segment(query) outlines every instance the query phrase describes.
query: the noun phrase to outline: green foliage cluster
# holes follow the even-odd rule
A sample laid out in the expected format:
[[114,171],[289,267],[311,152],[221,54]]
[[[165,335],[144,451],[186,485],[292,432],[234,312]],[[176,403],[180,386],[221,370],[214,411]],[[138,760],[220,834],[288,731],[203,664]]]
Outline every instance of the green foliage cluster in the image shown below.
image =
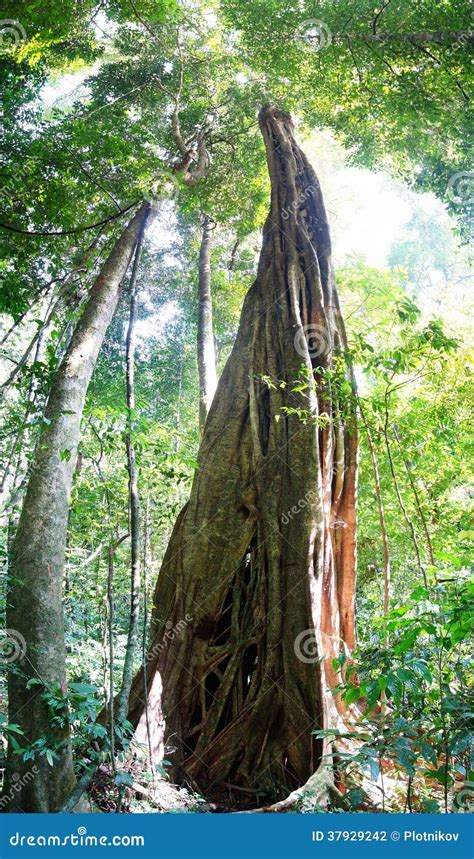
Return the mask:
[[474,584],[462,577],[454,584],[441,584],[428,590],[418,585],[403,605],[372,621],[371,640],[353,653],[349,662],[343,654],[333,665],[344,677],[336,693],[358,714],[351,732],[317,732],[317,736],[345,740],[350,750],[337,752],[336,765],[354,785],[351,799],[357,799],[357,787],[361,787],[361,774],[365,773],[378,788],[383,810],[398,810],[402,807],[411,811],[432,812],[466,810],[474,798],[471,752],[474,717],[469,691],[472,686],[472,665],[469,658],[474,625]]

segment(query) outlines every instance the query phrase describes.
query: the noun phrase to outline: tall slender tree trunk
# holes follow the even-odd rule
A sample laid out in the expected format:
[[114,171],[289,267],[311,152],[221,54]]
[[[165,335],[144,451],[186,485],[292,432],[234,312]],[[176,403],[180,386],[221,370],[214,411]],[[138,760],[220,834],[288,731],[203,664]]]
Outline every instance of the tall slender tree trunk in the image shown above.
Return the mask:
[[213,221],[206,215],[203,222],[199,261],[198,286],[198,324],[197,347],[199,379],[199,417],[200,429],[202,434],[217,385],[216,359],[214,342],[211,285],[211,240],[214,227]]
[[423,580],[425,588],[428,588],[428,582],[425,568],[422,562],[420,549],[414,524],[408,513],[402,496],[396,471],[389,436],[389,413],[388,396],[386,391],[385,396],[385,413],[383,431],[391,475],[398,503],[410,532],[415,551],[418,569]]
[[232,247],[231,253],[227,268],[229,272],[233,271],[235,266],[236,259],[238,250],[241,243],[241,239],[237,238],[234,243]]
[[[330,694],[340,679],[332,660],[355,643],[354,600],[356,557],[356,499],[357,439],[354,406],[342,403],[341,387],[330,382],[335,355],[344,355],[347,344],[334,281],[328,224],[318,178],[295,141],[291,119],[275,107],[264,108],[259,115],[273,191],[257,276],[245,300],[235,345],[221,378],[204,430],[190,500],[177,518],[156,587],[146,674],[153,754],[158,759],[165,743],[175,748],[172,775],[211,794],[229,783],[250,796],[274,798],[304,784],[321,765],[328,748],[312,731],[340,725],[345,715],[344,703]],[[129,717],[136,726],[136,740],[146,743],[144,707],[144,670],[134,680]],[[294,385],[303,370],[315,385]],[[349,367],[344,377],[353,383]]]
[[111,536],[108,547],[107,601],[108,609],[108,644],[109,666],[109,685],[108,704],[107,708],[110,752],[112,768],[115,771],[115,711],[114,688],[114,637],[113,633],[114,625],[114,575],[115,571],[114,556],[114,546]]
[[[62,595],[62,584],[70,494],[83,408],[88,386],[104,337],[117,305],[120,284],[127,271],[148,206],[144,204],[120,236],[91,289],[90,296],[58,370],[50,392],[44,419],[45,426],[38,444],[13,545],[7,602],[7,624],[20,652],[9,673],[9,721],[20,726],[25,735],[20,744],[29,746],[44,738],[54,755],[51,767],[44,756],[25,762],[9,746],[5,794],[13,796],[8,807],[10,811],[51,812],[61,807],[75,783],[68,726],[52,727],[42,693],[47,689],[56,688],[67,694]],[[40,680],[42,685],[26,686],[29,679]]]
[[179,435],[181,424],[181,406],[183,382],[184,358],[184,342],[182,344],[179,361],[178,378],[177,405],[176,403],[176,435],[174,441],[174,448],[175,452],[179,452]]
[[383,569],[384,573],[383,584],[383,609],[384,615],[387,615],[390,608],[391,588],[391,570],[388,537],[381,487],[377,455],[375,449],[370,428],[362,404],[359,399],[359,409],[361,418],[366,434],[367,442],[373,470],[375,494],[376,496],[383,555]]
[[395,424],[393,428],[395,438],[399,446],[399,449],[402,456],[406,472],[414,497],[415,503],[422,525],[425,536],[428,560],[433,568],[435,564],[431,537],[426,516],[423,507],[422,501],[413,477],[411,464],[406,456],[404,446],[400,439],[397,426]]
[[141,543],[140,506],[134,437],[135,419],[135,330],[138,312],[138,299],[137,278],[141,255],[146,220],[144,220],[137,243],[130,283],[130,305],[129,320],[126,341],[126,384],[127,418],[126,444],[129,481],[129,498],[131,553],[131,576],[129,625],[122,679],[122,684],[118,700],[117,719],[120,723],[127,717],[128,703],[133,677],[133,665],[137,647],[140,606],[140,559]]
[[[144,530],[143,569],[143,623],[142,646],[142,664],[145,668],[147,661],[148,618],[148,571],[151,559],[150,518],[150,498],[148,490],[146,500]],[[144,683],[144,711],[147,739],[147,744],[149,767],[154,783],[155,777],[155,765],[153,759],[153,754],[151,740],[151,730],[148,709],[148,690],[146,684],[146,671],[143,675]]]

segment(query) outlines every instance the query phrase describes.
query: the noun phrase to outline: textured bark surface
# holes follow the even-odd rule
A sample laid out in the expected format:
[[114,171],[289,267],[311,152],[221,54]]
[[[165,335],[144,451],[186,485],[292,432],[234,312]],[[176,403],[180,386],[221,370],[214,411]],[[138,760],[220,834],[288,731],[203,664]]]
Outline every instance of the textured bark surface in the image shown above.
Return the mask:
[[118,698],[117,718],[119,722],[126,718],[130,691],[133,679],[133,666],[138,636],[138,627],[140,608],[140,588],[141,580],[140,557],[141,537],[138,477],[134,439],[135,421],[135,355],[136,343],[135,330],[138,314],[138,296],[137,279],[141,256],[146,221],[146,217],[142,224],[136,248],[129,289],[130,297],[129,321],[126,339],[126,391],[127,413],[126,443],[129,491],[129,515],[131,546],[131,569],[129,625],[122,678],[122,684]]
[[[57,683],[66,691],[62,585],[69,502],[83,407],[88,386],[104,337],[117,305],[120,284],[127,270],[147,208],[146,204],[133,218],[118,240],[91,289],[90,296],[53,383],[45,413],[45,426],[38,443],[12,551],[7,602],[7,626],[27,642],[26,652],[12,665],[9,674],[9,721],[19,725],[24,732],[23,746],[45,737],[57,756],[52,767],[43,757],[25,763],[9,747],[5,793],[9,811],[52,812],[61,807],[75,783],[68,731],[51,728],[47,708],[40,697],[45,688]],[[29,678],[40,679],[45,686],[25,687]]]
[[198,283],[198,325],[197,348],[199,380],[199,424],[202,433],[217,386],[217,378],[213,326],[211,283],[211,242],[214,223],[206,216],[203,222],[199,260]]
[[[265,227],[257,278],[246,297],[234,349],[224,370],[206,424],[190,499],[175,524],[156,587],[147,670],[148,709],[154,755],[165,751],[173,763],[173,778],[187,781],[210,794],[229,784],[251,797],[275,799],[304,784],[320,764],[323,747],[311,731],[332,726],[342,717],[329,690],[338,681],[331,660],[354,642],[355,542],[357,443],[354,414],[345,412],[331,381],[321,384],[321,372],[332,369],[335,354],[344,351],[346,340],[332,272],[329,230],[318,178],[295,141],[290,117],[269,106],[260,115],[272,188],[270,212]],[[143,710],[144,678],[141,671],[133,683],[129,714],[139,742],[147,743]],[[317,380],[315,389],[293,390],[302,367]],[[304,409],[308,416],[303,422],[297,409]]]

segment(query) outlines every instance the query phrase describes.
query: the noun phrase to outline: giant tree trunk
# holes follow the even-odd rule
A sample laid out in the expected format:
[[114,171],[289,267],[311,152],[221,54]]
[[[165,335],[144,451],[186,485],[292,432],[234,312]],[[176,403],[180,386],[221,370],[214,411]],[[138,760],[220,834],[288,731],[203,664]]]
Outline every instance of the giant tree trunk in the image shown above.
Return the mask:
[[[147,672],[148,712],[153,731],[153,752],[159,754],[164,744],[172,747],[173,777],[190,782],[209,794],[222,784],[273,799],[304,783],[320,765],[324,746],[311,732],[334,726],[343,716],[343,705],[328,691],[338,683],[332,660],[354,644],[355,532],[357,445],[353,398],[344,398],[341,391],[353,384],[349,370],[343,369],[344,384],[335,384],[337,356],[345,351],[346,339],[333,277],[329,229],[318,179],[296,143],[290,117],[269,106],[259,115],[272,185],[271,208],[265,227],[257,277],[246,298],[235,346],[221,378],[205,427],[191,497],[175,524],[156,587]],[[129,717],[137,727],[136,738],[145,743],[143,707],[144,683],[140,672],[132,688]],[[316,383],[307,387],[294,384],[303,372]]]
[[211,283],[211,239],[214,226],[212,220],[206,215],[203,222],[199,260],[198,281],[198,323],[197,346],[199,381],[199,419],[200,429],[202,434],[217,385],[217,378],[213,326]]
[[[8,811],[51,812],[61,807],[74,784],[74,777],[68,727],[52,727],[42,695],[45,688],[59,687],[66,694],[66,682],[62,587],[69,501],[82,413],[87,389],[104,337],[117,305],[120,284],[127,270],[148,205],[143,205],[120,236],[91,289],[90,297],[54,380],[45,413],[45,427],[38,442],[13,547],[7,601],[7,624],[21,654],[9,671],[9,721],[20,726],[24,733],[19,745],[32,744],[44,738],[55,756],[51,767],[44,755],[26,762],[9,747],[5,796],[9,799]],[[26,686],[29,678],[41,681],[42,685]]]

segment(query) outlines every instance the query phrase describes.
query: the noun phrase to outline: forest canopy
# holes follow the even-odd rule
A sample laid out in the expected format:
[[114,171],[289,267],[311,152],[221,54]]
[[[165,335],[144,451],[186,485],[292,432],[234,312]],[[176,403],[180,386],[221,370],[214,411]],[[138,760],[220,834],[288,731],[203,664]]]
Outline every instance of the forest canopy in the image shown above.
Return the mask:
[[324,811],[449,812],[468,810],[473,793],[470,639],[473,632],[472,527],[472,380],[470,260],[473,202],[471,99],[473,19],[469,8],[456,2],[305,0],[51,0],[45,5],[5,1],[0,26],[2,105],[0,249],[0,458],[2,589],[2,812]]

